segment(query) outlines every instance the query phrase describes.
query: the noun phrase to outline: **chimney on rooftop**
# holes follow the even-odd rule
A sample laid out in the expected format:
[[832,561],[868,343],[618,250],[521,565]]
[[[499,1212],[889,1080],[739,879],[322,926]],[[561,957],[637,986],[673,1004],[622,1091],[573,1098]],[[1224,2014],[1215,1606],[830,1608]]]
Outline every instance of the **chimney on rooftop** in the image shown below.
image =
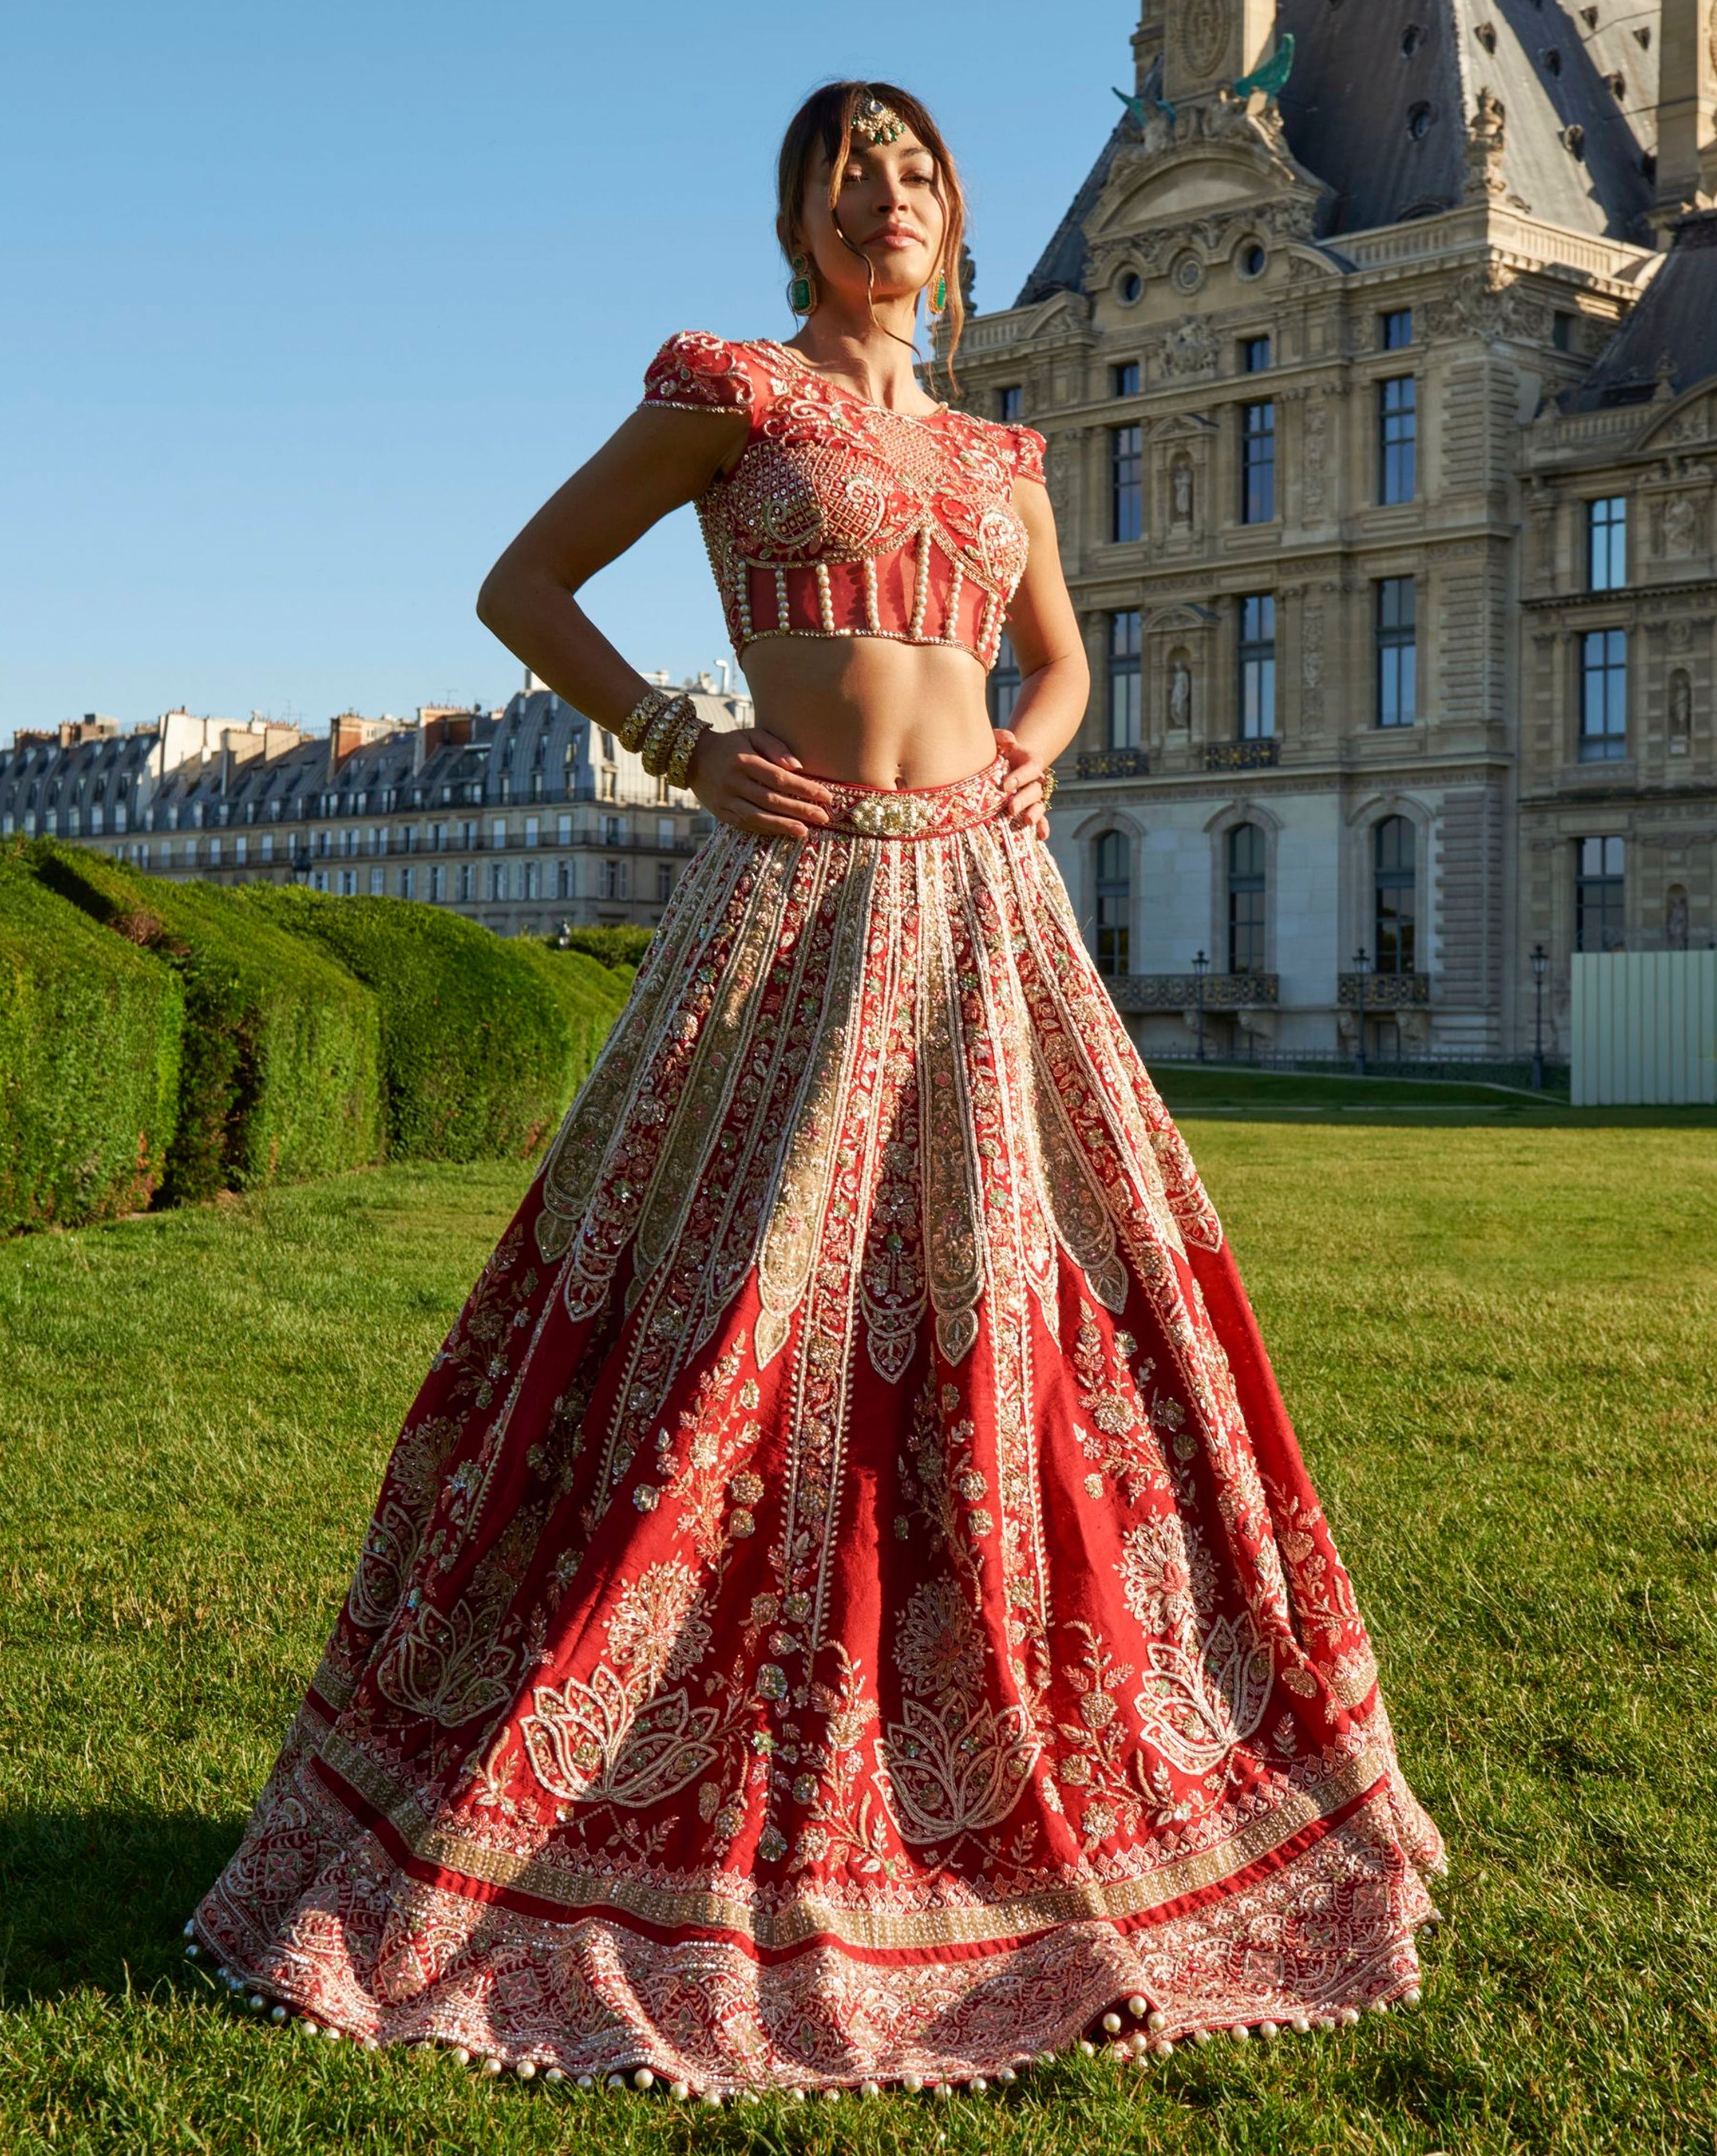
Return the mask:
[[1660,36],[1656,200],[1659,219],[1666,219],[1685,209],[1712,206],[1717,200],[1717,0],[1662,0]]

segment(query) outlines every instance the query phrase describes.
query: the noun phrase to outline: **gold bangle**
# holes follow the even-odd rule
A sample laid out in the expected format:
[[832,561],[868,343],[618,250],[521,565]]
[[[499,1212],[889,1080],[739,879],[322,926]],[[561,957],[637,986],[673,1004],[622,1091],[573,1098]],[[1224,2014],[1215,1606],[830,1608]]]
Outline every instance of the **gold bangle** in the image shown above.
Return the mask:
[[1042,781],[1043,805],[1047,808],[1054,791],[1057,782],[1057,776],[1053,767],[1048,767],[1043,773]]
[[685,700],[681,696],[670,699],[659,707],[650,721],[638,751],[647,774],[659,775],[664,769]]
[[659,687],[648,689],[614,730],[628,752],[638,752],[651,721],[673,698],[673,692]]
[[666,775],[671,785],[684,788],[689,785],[690,767],[699,741],[710,726],[692,706],[689,711],[689,721],[675,742],[667,766]]

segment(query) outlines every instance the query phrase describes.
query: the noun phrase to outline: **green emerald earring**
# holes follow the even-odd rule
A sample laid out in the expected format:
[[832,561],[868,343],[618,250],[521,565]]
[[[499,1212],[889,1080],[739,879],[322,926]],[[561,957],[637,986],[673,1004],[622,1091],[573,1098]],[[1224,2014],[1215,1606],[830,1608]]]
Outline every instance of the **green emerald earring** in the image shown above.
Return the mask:
[[946,310],[946,281],[945,274],[939,273],[934,293],[930,303],[931,311],[939,315]]
[[787,287],[788,303],[792,311],[801,316],[808,316],[817,305],[817,293],[806,255],[800,252],[791,258],[794,274]]

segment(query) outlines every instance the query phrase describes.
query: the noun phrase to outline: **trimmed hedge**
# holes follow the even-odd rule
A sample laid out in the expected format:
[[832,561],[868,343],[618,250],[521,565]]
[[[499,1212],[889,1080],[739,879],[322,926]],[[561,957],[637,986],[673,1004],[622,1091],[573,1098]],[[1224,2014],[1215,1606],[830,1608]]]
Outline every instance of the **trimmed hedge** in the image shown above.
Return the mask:
[[376,1162],[383,1141],[377,999],[344,968],[208,883],[178,884],[143,874],[100,853],[49,839],[35,842],[27,855],[38,877],[99,924],[170,963],[184,983],[186,1022],[177,1126],[161,1195],[169,1203],[206,1198],[223,1188],[244,1189],[314,1178]]
[[565,1104],[569,1103],[591,1068],[627,998],[636,968],[631,965],[607,965],[577,951],[547,948],[533,938],[510,938],[505,947],[530,965],[556,1000],[568,1031],[568,1059],[559,1081]]
[[548,948],[582,953],[614,970],[623,967],[636,970],[655,932],[643,926],[623,924],[603,927],[593,926],[570,929],[564,947],[557,935],[544,940]]
[[459,1162],[532,1153],[565,1111],[566,1078],[577,1054],[568,1004],[519,944],[503,941],[477,923],[428,904],[387,897],[332,896],[295,886],[235,886],[230,896],[246,909],[321,946],[375,991],[379,1001],[388,1150],[391,1156]]
[[56,1222],[75,1224],[146,1206],[161,1183],[174,1129],[182,1021],[182,983],[169,968],[105,933],[38,882],[17,845],[0,850],[0,1231]]

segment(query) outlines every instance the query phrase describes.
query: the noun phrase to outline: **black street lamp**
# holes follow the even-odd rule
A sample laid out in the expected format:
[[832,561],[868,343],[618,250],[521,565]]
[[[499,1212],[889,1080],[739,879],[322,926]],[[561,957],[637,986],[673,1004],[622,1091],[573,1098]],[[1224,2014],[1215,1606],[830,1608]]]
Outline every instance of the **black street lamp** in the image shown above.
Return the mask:
[[1195,1004],[1197,1016],[1197,1060],[1202,1064],[1206,1059],[1204,1019],[1204,980],[1211,962],[1201,947],[1192,960],[1195,979]]
[[1530,957],[1535,996],[1535,1043],[1531,1081],[1534,1090],[1544,1090],[1544,1074],[1542,1027],[1543,993],[1549,956],[1541,942],[1535,946]]
[[1354,963],[1358,979],[1358,1029],[1356,1074],[1363,1076],[1366,1075],[1366,1026],[1367,1007],[1367,981],[1371,959],[1364,947],[1360,947],[1354,955]]

